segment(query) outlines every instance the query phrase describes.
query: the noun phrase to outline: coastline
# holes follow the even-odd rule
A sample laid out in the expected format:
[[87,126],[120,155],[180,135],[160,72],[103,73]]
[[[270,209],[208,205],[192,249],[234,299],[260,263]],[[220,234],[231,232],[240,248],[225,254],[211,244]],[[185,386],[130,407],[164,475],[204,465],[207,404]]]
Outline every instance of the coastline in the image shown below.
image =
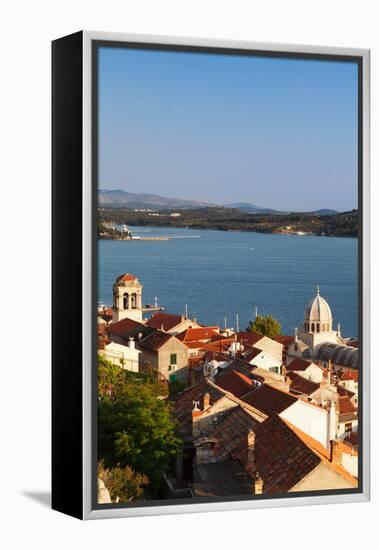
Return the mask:
[[[359,236],[353,235],[346,235],[324,234],[285,230],[277,231],[279,230],[268,231],[248,229],[233,229],[196,226],[184,226],[140,224],[137,226],[140,227],[158,229],[183,229],[199,231],[212,231],[232,233],[248,233],[272,235],[282,236],[305,237],[317,237],[351,239],[357,240]],[[97,235],[98,240],[127,241],[166,241],[174,239],[195,238],[195,236],[190,237],[180,236],[135,237],[133,238],[127,237],[116,237]],[[135,226],[128,226],[132,228]]]

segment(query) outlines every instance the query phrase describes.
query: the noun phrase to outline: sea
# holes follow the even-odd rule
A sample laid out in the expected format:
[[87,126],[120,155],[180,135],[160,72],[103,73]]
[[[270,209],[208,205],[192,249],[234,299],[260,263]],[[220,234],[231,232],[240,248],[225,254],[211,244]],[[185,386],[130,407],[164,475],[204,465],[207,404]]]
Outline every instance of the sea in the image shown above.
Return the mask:
[[127,272],[136,275],[143,286],[143,304],[152,304],[156,302],[169,313],[184,314],[187,309],[189,318],[194,318],[202,324],[245,330],[250,320],[257,315],[273,315],[281,324],[283,334],[293,334],[295,327],[302,327],[305,308],[316,292],[316,287],[320,286],[320,293],[328,302],[332,310],[335,329],[340,322],[342,337],[357,337],[358,331],[358,239],[302,235],[268,234],[249,232],[233,232],[179,228],[141,227],[128,227],[133,235],[143,237],[169,237],[169,240],[153,241],[134,240],[122,241],[102,240],[98,241],[98,301],[108,305],[112,305],[112,286],[116,277]]

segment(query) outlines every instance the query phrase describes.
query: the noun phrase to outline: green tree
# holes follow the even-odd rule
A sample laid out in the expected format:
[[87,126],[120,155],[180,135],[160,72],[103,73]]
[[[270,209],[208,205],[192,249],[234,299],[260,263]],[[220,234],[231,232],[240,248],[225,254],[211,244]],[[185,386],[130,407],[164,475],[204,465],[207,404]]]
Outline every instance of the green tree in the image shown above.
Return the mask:
[[138,373],[126,373],[122,368],[120,373],[104,359],[99,365],[98,438],[98,451],[99,459],[103,459],[106,468],[131,466],[134,470],[148,477],[150,481],[149,490],[156,491],[159,487],[163,473],[169,470],[172,457],[176,455],[181,441],[175,436],[175,425],[170,413],[170,403],[159,391],[160,387],[159,383],[150,381]]
[[136,472],[129,466],[122,467],[119,465],[113,468],[105,468],[104,463],[100,462],[98,465],[98,476],[104,483],[109,492],[112,502],[129,502],[135,500],[142,499],[144,496],[145,487],[149,484],[149,480],[147,476]]
[[276,336],[281,334],[281,325],[276,319],[269,315],[265,316],[257,316],[255,320],[249,323],[248,331],[253,332],[266,336],[270,338],[274,338]]

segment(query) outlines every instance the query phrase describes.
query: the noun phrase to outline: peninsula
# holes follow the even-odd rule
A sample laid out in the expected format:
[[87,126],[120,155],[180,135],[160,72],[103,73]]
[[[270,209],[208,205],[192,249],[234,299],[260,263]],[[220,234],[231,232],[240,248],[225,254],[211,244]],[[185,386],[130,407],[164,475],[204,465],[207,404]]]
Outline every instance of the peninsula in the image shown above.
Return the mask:
[[178,210],[159,210],[124,208],[102,207],[98,209],[98,237],[119,239],[128,237],[122,234],[117,229],[112,233],[109,228],[120,227],[124,225],[186,228],[197,229],[208,229],[224,231],[242,231],[266,233],[275,233],[345,237],[358,237],[358,210],[327,215],[312,212],[298,213],[300,212],[273,214],[268,213],[254,214],[242,211],[236,208],[218,207],[217,206]]

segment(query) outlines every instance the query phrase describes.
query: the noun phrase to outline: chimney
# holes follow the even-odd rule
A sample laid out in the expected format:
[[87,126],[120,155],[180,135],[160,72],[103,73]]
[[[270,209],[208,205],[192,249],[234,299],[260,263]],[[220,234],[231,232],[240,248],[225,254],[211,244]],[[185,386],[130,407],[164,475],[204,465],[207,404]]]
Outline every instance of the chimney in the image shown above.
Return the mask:
[[200,434],[200,428],[199,424],[198,419],[201,416],[202,412],[199,407],[200,402],[198,401],[193,401],[194,409],[193,407],[192,414],[192,433],[193,437],[198,437]]
[[247,454],[248,465],[255,469],[255,438],[256,440],[255,434],[253,430],[249,430],[247,434],[247,440],[248,456]]
[[208,392],[204,394],[203,400],[204,402],[203,411],[205,411],[210,408],[210,395]]
[[130,337],[128,343],[128,347],[131,349],[135,349],[135,343],[134,338]]
[[328,438],[330,442],[336,439],[337,433],[337,416],[336,405],[334,401],[330,401],[328,415],[328,424],[329,436]]
[[254,486],[254,492],[256,495],[264,493],[263,492],[263,481],[258,472],[257,471],[255,475]]

